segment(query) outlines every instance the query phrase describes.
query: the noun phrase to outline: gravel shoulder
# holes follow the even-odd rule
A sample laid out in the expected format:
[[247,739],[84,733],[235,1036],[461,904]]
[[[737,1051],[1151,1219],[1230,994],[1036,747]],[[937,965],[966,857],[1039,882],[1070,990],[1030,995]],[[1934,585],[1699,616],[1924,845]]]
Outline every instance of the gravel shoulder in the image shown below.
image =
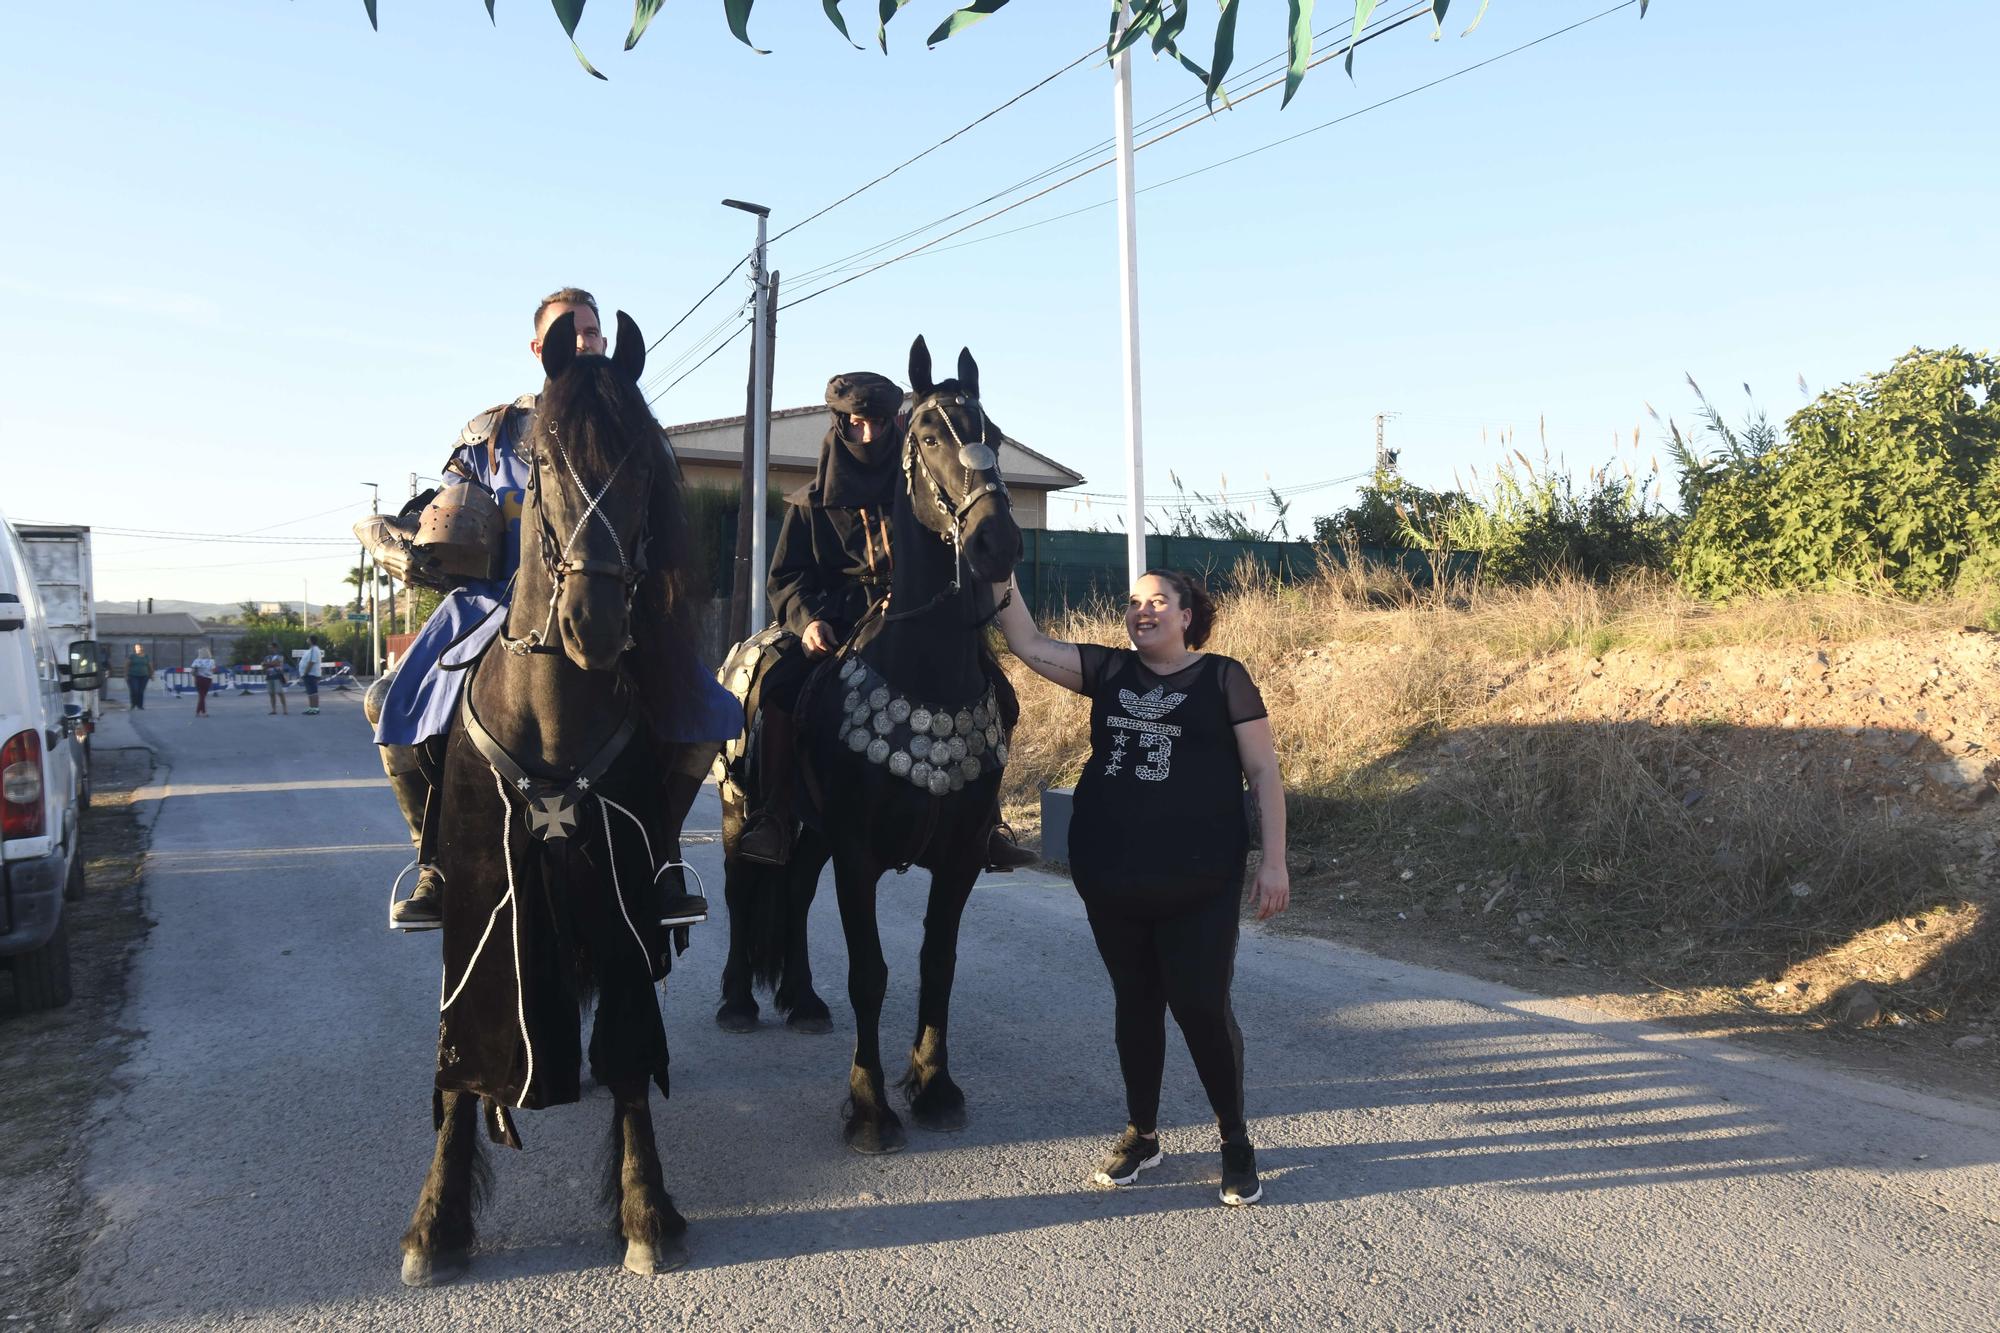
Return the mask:
[[82,900],[69,906],[74,999],[61,1009],[23,1014],[16,1007],[9,979],[0,983],[0,1160],[0,1288],[5,1291],[8,1327],[61,1329],[88,1326],[76,1282],[84,1247],[96,1226],[81,1177],[91,1135],[77,1127],[88,1125],[138,1035],[119,1027],[132,956],[150,928],[140,872],[148,834],[131,798],[150,778],[154,761],[146,749],[106,749],[94,755],[95,795],[84,826],[87,890]]

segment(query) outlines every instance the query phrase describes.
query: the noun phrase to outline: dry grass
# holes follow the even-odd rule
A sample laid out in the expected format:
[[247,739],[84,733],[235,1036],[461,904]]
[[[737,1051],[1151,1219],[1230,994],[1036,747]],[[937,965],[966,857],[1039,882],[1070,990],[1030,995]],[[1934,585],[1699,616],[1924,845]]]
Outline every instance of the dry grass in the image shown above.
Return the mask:
[[[1686,776],[1698,764],[1710,789],[1726,781],[1733,747],[1792,743],[1764,728],[1521,717],[1531,665],[1565,657],[1586,664],[1616,649],[1699,665],[1734,646],[1823,648],[1984,623],[1988,605],[1973,598],[1914,603],[1865,590],[1751,599],[1720,606],[1690,601],[1660,578],[1602,586],[1562,579],[1526,587],[1418,589],[1397,571],[1328,569],[1316,580],[1284,585],[1247,576],[1221,601],[1212,649],[1243,661],[1266,696],[1286,782],[1295,869],[1340,856],[1345,877],[1375,858],[1392,881],[1414,866],[1423,874],[1403,895],[1432,884],[1451,896],[1454,880],[1510,884],[1515,908],[1561,923],[1568,945],[1604,958],[1644,954],[1663,933],[1704,938],[1704,958],[1767,976],[1910,914],[1971,910],[1945,875],[1950,849],[1921,823],[1850,805],[1813,782],[1743,780],[1690,801]],[[1009,759],[1006,798],[1017,823],[1033,826],[1042,789],[1073,783],[1089,748],[1085,702],[1010,663],[1027,717]],[[1056,638],[1123,646],[1122,619],[1108,607],[1067,615],[1044,627]],[[1980,931],[1981,948],[1959,952],[1949,992],[1988,989],[2000,962]]]

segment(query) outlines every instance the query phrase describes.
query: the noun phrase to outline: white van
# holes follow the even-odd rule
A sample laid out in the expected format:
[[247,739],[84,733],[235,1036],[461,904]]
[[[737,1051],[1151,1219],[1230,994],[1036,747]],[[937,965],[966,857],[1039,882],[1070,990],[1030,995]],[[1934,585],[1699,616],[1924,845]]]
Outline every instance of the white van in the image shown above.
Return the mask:
[[13,973],[17,1005],[24,1010],[60,1006],[70,999],[69,944],[63,904],[81,895],[84,875],[81,844],[82,745],[89,723],[81,705],[64,703],[65,692],[98,690],[102,683],[95,642],[58,643],[47,621],[19,534],[0,514],[0,959]]

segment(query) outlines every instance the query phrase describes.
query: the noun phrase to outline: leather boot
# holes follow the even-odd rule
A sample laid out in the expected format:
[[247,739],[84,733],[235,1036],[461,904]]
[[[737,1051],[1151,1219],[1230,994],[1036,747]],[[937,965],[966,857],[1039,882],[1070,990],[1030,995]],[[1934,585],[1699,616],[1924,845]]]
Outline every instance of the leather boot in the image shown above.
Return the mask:
[[992,872],[1003,873],[1040,863],[1039,854],[1018,846],[1011,829],[1001,817],[997,792],[991,813],[992,821],[985,844],[985,869]]
[[402,929],[430,929],[441,925],[443,876],[434,867],[421,862],[429,844],[425,833],[435,834],[439,812],[432,785],[414,747],[386,746],[381,748],[384,767],[411,836],[420,865],[415,887],[410,897],[397,903],[391,910],[391,926]]
[[758,772],[764,807],[747,820],[737,845],[737,854],[750,861],[779,866],[788,863],[793,837],[793,790],[795,763],[795,724],[791,713],[767,704],[762,712]]

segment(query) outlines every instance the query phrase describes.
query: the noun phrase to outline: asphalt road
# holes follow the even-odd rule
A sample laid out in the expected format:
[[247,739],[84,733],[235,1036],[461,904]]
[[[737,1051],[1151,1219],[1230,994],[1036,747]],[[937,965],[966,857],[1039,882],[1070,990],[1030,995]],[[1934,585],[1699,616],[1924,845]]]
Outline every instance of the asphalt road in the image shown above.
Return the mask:
[[[995,877],[976,892],[965,923],[951,1043],[973,1122],[961,1135],[912,1134],[908,1152],[871,1160],[840,1146],[836,1115],[853,1034],[830,884],[815,915],[816,954],[837,1034],[724,1036],[712,1024],[724,927],[705,925],[664,990],[675,1094],[658,1116],[670,1187],[690,1222],[691,1268],[646,1280],[622,1272],[596,1192],[610,1100],[521,1116],[526,1151],[500,1152],[473,1272],[458,1286],[414,1293],[398,1284],[398,1243],[430,1154],[429,1094],[438,984],[436,936],[396,937],[384,928],[387,884],[408,853],[353,695],[330,697],[322,717],[269,717],[260,698],[220,699],[207,719],[164,697],[133,718],[164,764],[146,891],[158,924],[138,961],[127,1024],[146,1036],[94,1125],[89,1185],[107,1221],[85,1261],[85,1298],[116,1326],[451,1329],[709,1325],[724,1327],[1534,1327],[1994,1328],[2000,1303],[2000,1116],[1307,940],[1245,935],[1236,982],[1267,1201],[1249,1210],[1219,1206],[1214,1134],[1184,1050],[1170,1056],[1163,1124],[1169,1159],[1136,1189],[1090,1188],[1089,1165],[1123,1122],[1104,978],[1072,891],[1047,876]],[[891,1047],[912,1030],[923,875],[884,881]],[[711,886],[719,884],[719,845],[690,848]],[[711,792],[690,826],[716,828]]]

